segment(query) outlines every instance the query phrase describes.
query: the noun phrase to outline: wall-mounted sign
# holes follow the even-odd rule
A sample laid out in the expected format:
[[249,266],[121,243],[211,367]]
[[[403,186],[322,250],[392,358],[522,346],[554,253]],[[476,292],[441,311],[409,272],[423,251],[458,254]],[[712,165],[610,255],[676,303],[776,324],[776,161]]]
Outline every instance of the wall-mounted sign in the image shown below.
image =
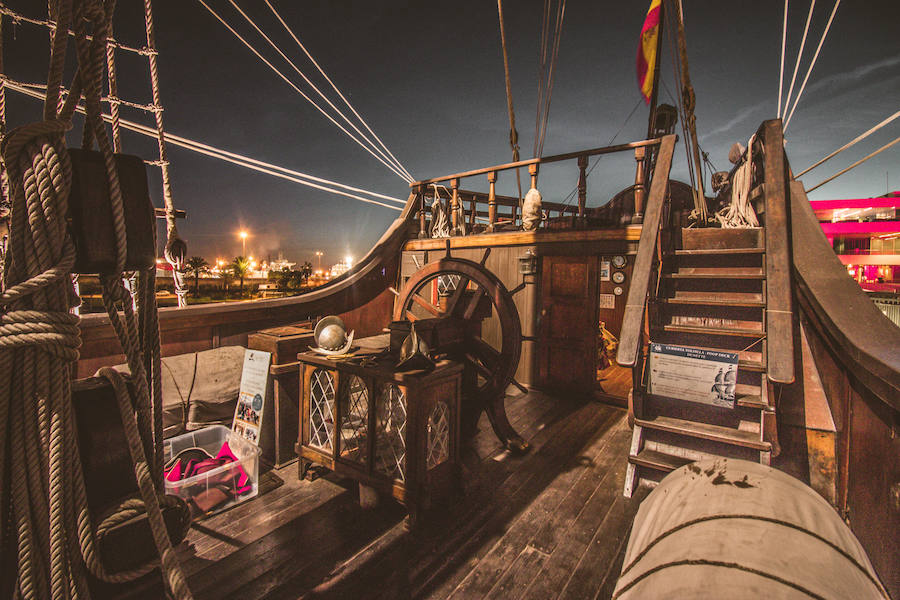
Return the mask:
[[613,294],[599,294],[599,309],[615,309],[615,300],[616,296]]
[[617,271],[612,274],[612,281],[615,283],[620,284],[624,282],[625,280],[625,273],[621,271]]
[[258,445],[267,390],[271,353],[263,351],[247,349],[245,353],[238,398],[232,428],[238,435]]
[[600,265],[600,281],[610,281],[610,265],[611,264],[609,260],[601,260]]
[[734,409],[736,378],[739,354],[657,343],[650,343],[650,363],[649,392],[655,395]]

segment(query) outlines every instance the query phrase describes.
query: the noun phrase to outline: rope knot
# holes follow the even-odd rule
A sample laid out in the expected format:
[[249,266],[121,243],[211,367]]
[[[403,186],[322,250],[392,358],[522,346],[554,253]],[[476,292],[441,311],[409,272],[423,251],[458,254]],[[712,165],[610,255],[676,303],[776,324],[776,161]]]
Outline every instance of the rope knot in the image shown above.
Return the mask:
[[164,254],[167,261],[172,265],[175,270],[182,271],[186,260],[187,250],[187,245],[185,241],[179,237],[177,231],[173,231],[168,240],[165,247]]

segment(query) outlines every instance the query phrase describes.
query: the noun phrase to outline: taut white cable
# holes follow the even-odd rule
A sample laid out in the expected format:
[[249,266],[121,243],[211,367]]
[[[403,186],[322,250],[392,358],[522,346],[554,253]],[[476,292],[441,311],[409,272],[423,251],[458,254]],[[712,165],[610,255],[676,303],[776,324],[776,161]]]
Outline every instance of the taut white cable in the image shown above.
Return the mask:
[[220,16],[203,0],[198,0],[202,5],[266,65],[268,66],[289,85],[310,103],[331,122],[379,161],[405,181],[409,182],[406,176],[375,153],[325,111],[313,100],[288,78],[276,67],[264,57]]
[[807,193],[816,189],[838,177],[880,153],[886,150],[900,142],[900,137],[897,138],[861,159],[809,189],[805,190]]
[[783,115],[787,112],[787,107],[790,103],[790,98],[791,98],[795,82],[796,76],[798,72],[811,20],[815,5],[815,0],[811,0],[810,8],[808,15],[796,61],[788,94],[785,100],[784,108],[780,109],[780,114]]
[[783,85],[784,65],[786,49],[786,39],[788,16],[788,0],[785,0],[784,5],[783,34],[781,52],[781,58],[779,76],[779,92],[777,110],[777,114],[778,118],[781,118]]
[[900,116],[900,111],[894,112],[894,114],[848,143],[826,156],[814,164],[808,167],[796,175],[795,178],[799,177],[829,160],[841,152],[854,145],[871,134],[880,129]]
[[816,62],[837,10],[841,0],[836,0],[825,29],[821,37],[813,58],[802,83],[801,87],[784,124],[783,130],[786,131],[793,114],[796,109],[812,70]]
[[344,95],[306,48],[269,1],[270,0],[264,0],[274,15],[308,58],[347,106],[385,151],[392,157],[395,162],[413,182],[414,178],[411,174],[393,154],[382,141],[363,118],[350,103]]
[[[228,0],[238,12],[257,32],[303,79],[328,105],[333,110],[376,152],[400,171],[404,172],[402,165],[399,165],[386,154],[364,133],[326,96],[322,92],[297,66],[259,26],[238,6],[234,0]],[[410,183],[414,180],[408,176],[407,181]]]

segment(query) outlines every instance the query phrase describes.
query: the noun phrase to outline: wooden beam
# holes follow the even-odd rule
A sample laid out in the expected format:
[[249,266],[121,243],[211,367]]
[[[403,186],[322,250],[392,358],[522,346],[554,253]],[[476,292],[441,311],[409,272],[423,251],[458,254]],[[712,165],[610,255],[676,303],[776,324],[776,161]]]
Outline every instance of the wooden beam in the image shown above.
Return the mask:
[[[582,243],[612,240],[625,241],[636,241],[640,238],[641,230],[640,226],[618,229],[588,230],[559,230],[515,231],[470,235],[450,238],[450,244],[453,249],[490,247],[495,246],[510,246],[529,245],[549,243]],[[443,239],[413,239],[406,242],[403,249],[410,251],[433,250],[443,250],[447,242]]]
[[592,156],[620,152],[642,147],[659,145],[661,141],[658,137],[654,139],[645,140],[612,146],[603,147],[546,157],[529,159],[468,171],[453,174],[441,177],[433,178],[411,183],[409,187],[413,188],[417,186],[448,181],[455,178],[461,178],[514,169],[539,164],[544,164],[577,158],[581,156]]
[[[166,212],[164,208],[155,207],[154,209],[156,218],[162,219],[166,218]],[[178,219],[182,219],[186,218],[186,211],[177,209],[175,211],[175,217]]]
[[767,344],[767,377],[772,382],[788,384],[795,380],[791,293],[791,249],[788,231],[788,193],[786,188],[787,174],[783,141],[782,123],[779,118],[762,123],[765,148],[765,189],[766,215],[765,228],[766,250],[766,318]]
[[650,195],[647,206],[631,282],[624,312],[617,358],[618,365],[628,367],[635,366],[642,343],[642,328],[651,272],[656,254],[656,246],[663,207],[665,203],[676,135],[663,136],[651,184]]

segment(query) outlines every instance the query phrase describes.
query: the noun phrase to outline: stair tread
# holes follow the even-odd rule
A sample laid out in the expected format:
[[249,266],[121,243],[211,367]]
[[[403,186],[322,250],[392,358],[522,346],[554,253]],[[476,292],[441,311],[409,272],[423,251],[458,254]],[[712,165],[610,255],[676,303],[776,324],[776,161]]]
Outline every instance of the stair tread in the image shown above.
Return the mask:
[[723,248],[687,249],[676,250],[676,255],[682,256],[709,255],[750,254],[765,254],[765,248],[751,247],[745,248]]
[[644,448],[635,455],[629,455],[628,459],[631,463],[642,466],[664,471],[671,471],[693,462],[691,459],[679,456],[669,454],[655,450]]
[[[735,299],[723,298],[717,294],[710,293],[706,295],[686,296],[664,298],[663,301],[668,304],[703,305],[745,307],[757,307],[761,308],[765,307],[765,302],[760,299]],[[759,297],[759,294],[754,295]]]
[[635,424],[651,429],[655,429],[732,445],[741,446],[766,451],[771,451],[771,443],[760,440],[758,432],[746,431],[723,426],[665,416],[657,416],[649,419],[635,418]]
[[765,337],[765,332],[761,329],[751,329],[729,328],[715,327],[696,325],[680,325],[668,324],[663,326],[663,330],[671,332],[692,333],[714,335],[739,336],[750,337]]
[[677,279],[765,279],[765,274],[762,267],[682,267],[672,273],[667,273],[666,277]]

